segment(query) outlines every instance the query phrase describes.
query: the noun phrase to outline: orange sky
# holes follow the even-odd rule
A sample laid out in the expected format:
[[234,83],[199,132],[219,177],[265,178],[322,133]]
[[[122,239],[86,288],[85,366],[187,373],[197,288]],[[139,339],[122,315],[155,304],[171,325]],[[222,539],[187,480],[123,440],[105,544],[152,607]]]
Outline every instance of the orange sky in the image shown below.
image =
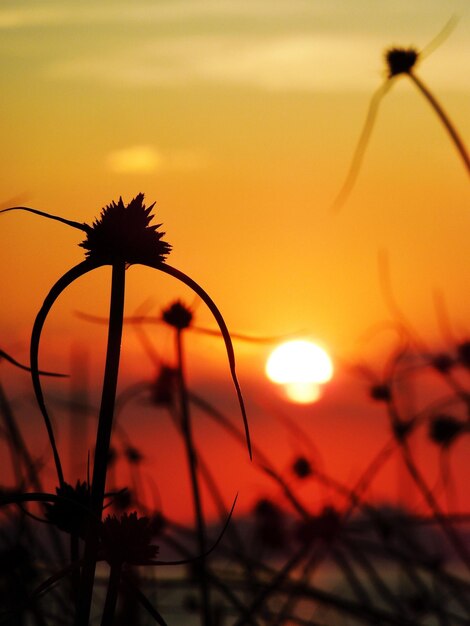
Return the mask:
[[[382,51],[391,44],[425,46],[455,12],[462,18],[449,38],[417,70],[441,101],[465,139],[470,137],[468,106],[470,87],[470,20],[463,1],[379,4],[369,0],[354,2],[263,2],[138,2],[128,6],[114,1],[96,7],[94,3],[4,2],[0,8],[2,171],[2,205],[18,203],[90,223],[104,205],[121,195],[127,201],[143,190],[149,203],[156,200],[156,215],[174,248],[168,261],[193,277],[215,298],[232,330],[258,335],[282,335],[300,330],[328,347],[339,364],[364,358],[384,361],[380,337],[368,342],[363,338],[372,326],[391,318],[380,285],[378,251],[387,250],[395,297],[413,325],[430,342],[443,342],[432,295],[441,290],[458,340],[468,336],[469,301],[464,296],[470,225],[468,176],[430,106],[406,79],[399,80],[383,102],[356,187],[343,210],[335,216],[328,209],[343,182],[372,94],[383,78]],[[13,213],[2,216],[0,259],[2,267],[1,347],[26,362],[30,330],[36,312],[53,281],[82,258],[79,232],[32,215]],[[42,366],[68,371],[71,346],[87,344],[92,354],[92,381],[100,380],[105,331],[75,317],[75,310],[104,315],[107,309],[109,271],[101,270],[68,290],[46,324]],[[332,454],[339,427],[347,430],[362,401],[360,384],[349,419],[342,399],[350,393],[341,376],[329,386],[324,402],[294,412],[310,432],[324,432],[323,447]],[[237,343],[238,370],[253,411],[254,430],[269,422],[264,410],[271,402],[292,411],[264,381],[263,366],[269,348]],[[154,313],[178,296],[192,304],[192,294],[168,278],[142,268],[129,269],[126,308],[129,314],[150,299]],[[196,337],[189,342],[188,369],[195,382],[205,388],[214,376],[226,391],[224,353],[214,339]],[[152,376],[152,369],[133,331],[125,331],[122,383]],[[329,459],[328,467],[348,481],[359,472],[357,458],[344,448],[338,458],[350,458],[346,468]],[[286,460],[290,453],[276,428],[269,448]],[[154,341],[162,353],[172,348],[171,340],[160,330]],[[213,325],[209,315],[200,304],[196,315],[200,325]],[[250,498],[259,485],[246,469]]]

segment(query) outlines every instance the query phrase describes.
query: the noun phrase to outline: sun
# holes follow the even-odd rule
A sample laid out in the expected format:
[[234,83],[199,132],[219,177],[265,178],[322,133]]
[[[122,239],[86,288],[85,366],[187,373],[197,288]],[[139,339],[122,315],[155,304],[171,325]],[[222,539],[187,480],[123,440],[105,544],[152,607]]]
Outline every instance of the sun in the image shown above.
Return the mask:
[[333,373],[333,365],[331,359],[325,350],[316,344],[308,340],[298,339],[283,343],[275,348],[269,356],[266,365],[266,374],[271,381],[284,386],[286,393],[291,400],[300,403],[308,403],[313,402],[319,398],[321,385],[331,380]]

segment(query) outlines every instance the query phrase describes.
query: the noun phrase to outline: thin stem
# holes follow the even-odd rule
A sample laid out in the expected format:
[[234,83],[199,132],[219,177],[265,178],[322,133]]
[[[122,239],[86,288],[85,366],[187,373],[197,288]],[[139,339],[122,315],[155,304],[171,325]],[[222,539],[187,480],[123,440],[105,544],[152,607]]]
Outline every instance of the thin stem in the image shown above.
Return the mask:
[[419,489],[432,513],[434,518],[441,528],[444,535],[445,535],[466,568],[470,571],[470,553],[466,544],[460,536],[454,529],[452,524],[449,524],[445,515],[441,510],[435,498],[426,483],[421,473],[414,462],[409,446],[407,442],[402,442],[400,448],[403,459],[410,474]]
[[470,174],[470,157],[460,136],[447,115],[437,100],[424,84],[415,74],[410,71],[408,74],[411,79],[417,87],[430,103],[448,132],[451,138],[463,161],[468,174]]
[[121,573],[121,564],[111,565],[106,598],[101,622],[101,626],[111,626],[114,622],[114,616],[119,593],[119,588]]
[[[71,563],[78,562],[80,557],[79,541],[79,537],[77,533],[73,532],[70,536],[70,557]],[[71,592],[72,600],[75,604],[78,599],[78,592],[80,584],[80,570],[76,569],[71,572]]]
[[[182,427],[188,461],[193,499],[194,512],[197,532],[198,549],[201,556],[206,553],[206,532],[197,471],[198,460],[193,439],[190,416],[189,405],[189,398],[185,378],[182,337],[182,330],[177,329],[176,334],[176,341],[178,381]],[[200,591],[202,606],[202,614],[204,626],[210,626],[211,622],[210,599],[205,563],[205,559],[202,558],[198,571]]]
[[34,390],[37,402],[45,423],[55,463],[59,484],[63,487],[64,481],[60,458],[56,443],[51,421],[46,406],[42,389],[38,359],[40,341],[44,324],[51,309],[57,299],[69,285],[85,274],[100,266],[100,264],[85,260],[71,269],[58,280],[49,291],[36,317],[31,334],[30,351],[31,375]]
[[[108,456],[112,429],[118,377],[123,321],[125,282],[125,263],[116,263],[112,268],[112,281],[106,362],[96,443],[91,491],[91,509],[93,518],[99,520],[102,514],[106,480]],[[96,523],[91,523],[89,528],[85,546],[84,560],[75,625],[80,626],[88,626],[91,607],[98,547],[98,527]]]
[[393,79],[387,79],[377,90],[372,96],[364,125],[360,135],[346,179],[331,207],[334,212],[338,212],[347,200],[356,182],[375,122],[381,101],[393,84]]

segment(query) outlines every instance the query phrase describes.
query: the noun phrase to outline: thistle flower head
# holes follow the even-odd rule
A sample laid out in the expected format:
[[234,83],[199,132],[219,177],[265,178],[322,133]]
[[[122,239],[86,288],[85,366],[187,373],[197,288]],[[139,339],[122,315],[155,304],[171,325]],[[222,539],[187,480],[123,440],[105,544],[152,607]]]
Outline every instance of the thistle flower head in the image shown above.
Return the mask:
[[139,194],[126,206],[121,197],[117,203],[113,201],[102,210],[100,218],[95,220],[92,225],[87,227],[87,238],[79,245],[85,249],[88,258],[103,264],[112,264],[120,261],[128,264],[147,263],[163,263],[171,249],[171,245],[161,240],[165,233],[158,231],[161,224],[149,225],[153,218],[151,212],[155,204],[146,207],[143,201],[145,195]]
[[107,517],[102,524],[101,533],[101,544],[106,561],[112,565],[121,565],[125,563],[139,565],[155,559],[158,552],[158,547],[151,544],[153,531],[149,517],[138,517],[136,512],[129,514],[125,513],[118,519],[115,515]]
[[85,538],[88,518],[87,511],[90,506],[90,492],[89,485],[85,482],[76,481],[76,487],[64,482],[61,486],[56,488],[56,494],[62,498],[56,501],[52,504],[46,504],[46,516],[49,521],[62,531]]
[[306,458],[300,455],[294,462],[292,468],[293,471],[296,476],[301,479],[304,479],[312,475],[313,471],[310,461]]
[[143,455],[136,447],[129,445],[125,448],[125,455],[127,459],[130,464],[139,464],[143,459]]
[[455,363],[453,358],[449,355],[445,353],[439,353],[435,354],[431,360],[431,364],[434,369],[440,373],[445,374],[451,370]]
[[464,430],[464,424],[460,421],[451,416],[445,415],[438,415],[432,419],[429,429],[429,437],[434,443],[443,447],[444,448],[448,448]]
[[383,402],[387,403],[391,401],[392,397],[392,393],[389,385],[385,384],[376,384],[371,387],[370,392],[370,397],[374,400],[379,402]]
[[191,324],[193,316],[192,311],[179,300],[176,301],[167,308],[162,311],[162,319],[169,325],[179,330],[183,330],[189,327]]
[[461,343],[457,346],[457,359],[460,365],[466,369],[470,369],[470,341],[466,340]]
[[400,74],[409,74],[419,58],[419,54],[417,50],[411,47],[409,48],[402,48],[395,47],[388,49],[385,53],[385,59],[388,71],[388,77],[391,78]]

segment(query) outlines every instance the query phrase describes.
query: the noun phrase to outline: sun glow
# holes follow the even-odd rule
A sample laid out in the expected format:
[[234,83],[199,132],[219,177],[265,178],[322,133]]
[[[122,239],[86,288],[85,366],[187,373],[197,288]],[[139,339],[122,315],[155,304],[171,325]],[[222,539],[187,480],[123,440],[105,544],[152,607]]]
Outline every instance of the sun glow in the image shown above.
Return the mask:
[[292,340],[284,343],[276,347],[269,356],[266,365],[266,374],[271,381],[277,384],[283,385],[288,398],[299,403],[308,403],[313,402],[319,398],[321,393],[320,385],[331,380],[333,373],[333,364],[326,351],[314,343],[306,340]]

